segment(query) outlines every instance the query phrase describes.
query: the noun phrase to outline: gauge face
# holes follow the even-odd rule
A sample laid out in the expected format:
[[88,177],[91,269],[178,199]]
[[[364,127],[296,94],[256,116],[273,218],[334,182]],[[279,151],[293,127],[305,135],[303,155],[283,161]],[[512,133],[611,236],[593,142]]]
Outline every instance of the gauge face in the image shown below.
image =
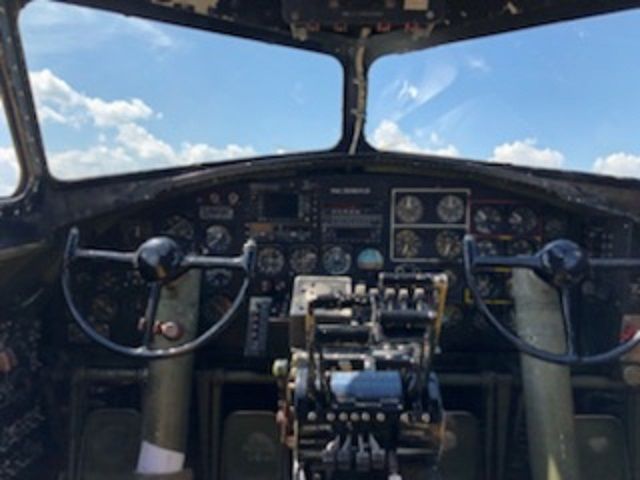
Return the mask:
[[484,206],[477,209],[473,217],[473,221],[477,232],[485,234],[491,234],[499,231],[503,220],[501,212],[496,207],[490,206]]
[[351,264],[351,255],[342,248],[338,246],[334,246],[325,251],[323,255],[323,267],[329,274],[336,275],[342,275],[349,271]]
[[487,239],[482,239],[477,242],[477,247],[479,255],[488,256],[499,256],[499,249],[497,244],[495,241]]
[[465,202],[460,196],[454,195],[445,195],[439,202],[437,206],[437,214],[439,219],[446,223],[457,223],[463,220],[465,213]]
[[282,252],[278,248],[272,247],[265,247],[258,252],[257,263],[258,271],[263,274],[269,276],[275,276],[281,272],[285,264],[285,258]]
[[357,260],[357,264],[358,268],[362,270],[371,271],[382,270],[384,267],[384,258],[382,254],[378,249],[372,248],[368,248],[361,251],[358,256]]
[[439,256],[445,259],[453,259],[459,257],[462,253],[462,241],[460,233],[450,230],[442,230],[437,234],[435,242],[436,250]]
[[531,208],[519,206],[513,209],[508,218],[508,223],[514,233],[521,234],[526,234],[532,232],[536,228],[538,221],[536,214]]
[[418,256],[422,248],[422,240],[413,230],[400,230],[395,236],[395,240],[394,244],[396,257],[405,258],[414,258]]
[[536,247],[532,241],[525,239],[519,239],[512,242],[508,245],[507,250],[508,255],[514,256],[529,255],[535,253]]
[[230,284],[233,276],[231,270],[220,268],[208,270],[205,271],[205,280],[207,284],[213,287],[218,288],[222,288]]
[[317,251],[312,247],[302,247],[294,250],[290,257],[289,263],[293,273],[302,274],[313,272],[316,268],[318,259]]
[[162,227],[162,233],[164,234],[180,240],[192,240],[194,236],[194,228],[191,222],[187,219],[179,215],[173,215],[165,220]]
[[231,244],[232,240],[231,234],[226,227],[218,225],[212,225],[207,228],[206,233],[206,245],[210,253],[223,253],[227,252]]
[[424,207],[422,202],[416,195],[406,195],[397,200],[395,212],[397,217],[401,223],[417,223],[422,218],[424,211]]
[[552,240],[564,237],[567,232],[567,223],[565,220],[558,218],[549,218],[545,223],[544,228],[545,238],[548,240]]

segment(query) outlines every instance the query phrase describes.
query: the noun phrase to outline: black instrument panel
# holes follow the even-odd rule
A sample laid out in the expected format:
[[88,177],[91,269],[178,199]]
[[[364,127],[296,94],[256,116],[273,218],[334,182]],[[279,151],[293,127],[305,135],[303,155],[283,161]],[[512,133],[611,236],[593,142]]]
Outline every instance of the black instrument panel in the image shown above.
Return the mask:
[[[220,185],[182,196],[129,214],[103,230],[85,236],[86,241],[97,247],[133,249],[148,237],[161,234],[173,237],[187,250],[211,254],[238,254],[247,237],[255,238],[259,246],[250,295],[256,297],[270,297],[270,317],[287,319],[292,282],[296,275],[349,275],[357,283],[375,284],[379,271],[445,271],[451,279],[442,349],[492,349],[498,341],[475,313],[463,280],[461,239],[467,231],[476,235],[480,249],[487,254],[529,254],[551,239],[565,237],[578,241],[598,255],[613,255],[613,244],[604,227],[594,234],[598,221],[573,216],[559,208],[500,190],[458,181],[377,174],[326,175],[299,178],[270,179]],[[144,286],[133,271],[89,272],[83,265],[74,276],[88,316],[106,335],[135,345],[138,320],[143,311]],[[201,323],[204,329],[221,317],[230,304],[240,281],[233,272],[218,269],[205,272],[201,295]],[[511,303],[508,292],[509,271],[489,271],[479,275],[478,282],[487,302],[508,320]],[[73,344],[84,340],[71,324],[69,338]],[[479,341],[478,330],[486,331],[485,342]]]

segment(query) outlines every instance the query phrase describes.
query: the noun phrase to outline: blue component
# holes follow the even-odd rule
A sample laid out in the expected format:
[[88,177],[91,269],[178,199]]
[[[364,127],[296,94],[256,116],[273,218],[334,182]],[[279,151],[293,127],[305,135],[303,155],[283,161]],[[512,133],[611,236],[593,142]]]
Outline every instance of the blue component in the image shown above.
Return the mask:
[[359,269],[364,270],[370,271],[381,270],[384,268],[384,258],[382,254],[379,250],[372,248],[368,248],[360,252],[357,259],[357,264]]
[[334,372],[331,374],[330,385],[331,391],[339,401],[368,401],[386,399],[402,399],[402,382],[399,372],[393,371],[359,371],[355,372]]

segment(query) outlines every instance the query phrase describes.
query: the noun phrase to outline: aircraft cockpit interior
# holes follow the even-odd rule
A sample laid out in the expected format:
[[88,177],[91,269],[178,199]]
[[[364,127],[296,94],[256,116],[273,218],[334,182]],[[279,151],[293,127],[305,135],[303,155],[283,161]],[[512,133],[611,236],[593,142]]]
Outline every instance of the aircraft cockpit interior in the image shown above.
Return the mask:
[[1,0],[0,7],[0,89],[3,109],[0,133],[0,479],[73,480],[583,480],[640,478],[640,147],[638,143],[640,3],[621,0],[375,0]]

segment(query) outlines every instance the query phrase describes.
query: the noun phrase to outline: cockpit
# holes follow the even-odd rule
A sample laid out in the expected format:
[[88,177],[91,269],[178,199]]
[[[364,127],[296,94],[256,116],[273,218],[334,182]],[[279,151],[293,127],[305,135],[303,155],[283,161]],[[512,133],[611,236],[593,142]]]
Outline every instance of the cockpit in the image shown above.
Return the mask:
[[134,479],[321,480],[368,478],[396,480],[640,479],[638,424],[640,372],[640,161],[636,132],[638,13],[634,2],[512,1],[211,1],[5,0],[0,11],[0,85],[5,116],[0,137],[0,366],[5,379],[0,389],[0,478],[88,480]]

